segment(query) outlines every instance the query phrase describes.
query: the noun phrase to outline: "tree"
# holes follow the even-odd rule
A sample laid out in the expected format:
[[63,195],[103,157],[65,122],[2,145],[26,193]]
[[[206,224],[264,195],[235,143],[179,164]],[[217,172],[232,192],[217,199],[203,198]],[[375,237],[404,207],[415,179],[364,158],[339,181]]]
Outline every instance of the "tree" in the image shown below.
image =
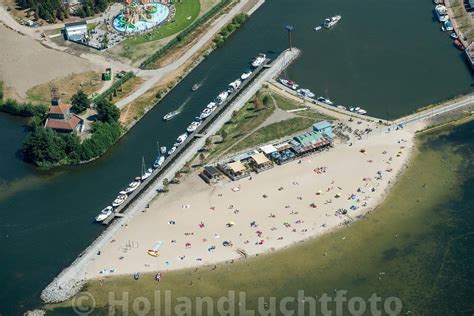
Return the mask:
[[238,115],[237,111],[233,111],[232,114],[231,118],[232,116],[232,121],[234,124],[236,120]]
[[262,100],[264,105],[267,106],[269,105],[270,101],[270,97],[267,95],[265,95]]
[[212,141],[211,137],[208,137],[205,142],[205,146],[206,150],[209,150],[212,145]]
[[204,162],[206,157],[205,156],[203,152],[202,151],[199,155],[200,164],[202,165]]
[[65,158],[65,154],[64,149],[65,145],[63,139],[54,132],[54,131],[40,127],[34,130],[27,136],[22,145],[22,152],[26,160],[30,161],[40,166],[46,166],[58,163]]
[[117,122],[120,116],[120,111],[113,103],[106,99],[101,99],[96,105],[99,120],[105,123],[113,123]]
[[71,99],[71,103],[72,105],[71,110],[76,113],[81,113],[83,112],[89,107],[90,103],[87,95],[81,90],[79,90],[73,95]]

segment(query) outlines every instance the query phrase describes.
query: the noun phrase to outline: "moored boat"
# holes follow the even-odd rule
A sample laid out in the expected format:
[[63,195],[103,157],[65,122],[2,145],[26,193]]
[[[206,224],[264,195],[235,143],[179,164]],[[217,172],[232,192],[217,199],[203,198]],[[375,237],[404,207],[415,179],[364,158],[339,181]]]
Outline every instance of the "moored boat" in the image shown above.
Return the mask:
[[242,83],[240,79],[238,79],[234,81],[229,84],[229,91],[232,92],[236,90],[240,87],[241,83]]
[[113,207],[112,206],[108,206],[102,210],[101,211],[96,217],[95,219],[97,222],[101,222],[103,221],[111,215],[113,211]]
[[318,26],[313,29],[316,31],[318,31],[322,29],[322,26]]
[[247,80],[245,79],[249,78],[252,73],[252,71],[246,71],[248,72],[244,72],[241,76],[240,79],[243,80]]
[[333,105],[333,103],[330,99],[322,97],[318,97],[317,100],[318,101],[329,105]]
[[448,12],[447,8],[443,5],[439,4],[435,6],[435,12],[439,21],[441,22],[445,22],[449,19]]
[[174,146],[168,151],[168,155],[170,155],[174,153],[176,151],[177,147],[175,146]]
[[160,150],[161,154],[165,154],[167,150],[166,146],[162,146],[161,148],[160,146]]
[[361,115],[363,115],[367,114],[367,111],[361,108],[359,108],[356,112]]
[[297,90],[299,86],[294,82],[291,80],[281,78],[277,80],[285,86],[293,90]]
[[121,191],[114,201],[113,201],[112,205],[113,207],[117,207],[124,203],[128,196],[125,191]]
[[453,39],[458,39],[459,38],[457,34],[457,33],[454,32],[450,34],[450,37]]
[[187,133],[184,133],[179,136],[174,144],[174,147],[178,147],[179,146],[187,139],[188,135]]
[[193,122],[188,126],[187,131],[188,133],[192,133],[203,123],[200,121],[195,121]]
[[452,31],[453,29],[453,28],[452,24],[450,20],[448,20],[444,22],[444,25],[443,25],[446,31]]
[[347,109],[346,107],[342,105],[338,105],[337,108],[344,110],[348,110]]
[[229,93],[227,90],[222,92],[217,96],[216,101],[216,103],[220,105],[221,104],[226,100],[229,94]]
[[264,63],[266,59],[266,55],[261,53],[251,62],[251,64],[254,68],[258,68],[260,66]]
[[142,177],[139,177],[135,178],[135,181],[131,182],[125,190],[126,193],[129,194],[136,190],[140,184],[142,179],[140,178]]
[[158,168],[161,167],[161,166],[165,160],[165,157],[163,156],[158,156],[153,165],[154,168]]
[[298,88],[297,93],[300,95],[304,97],[313,98],[315,97],[315,94],[313,93],[308,89],[299,89]]

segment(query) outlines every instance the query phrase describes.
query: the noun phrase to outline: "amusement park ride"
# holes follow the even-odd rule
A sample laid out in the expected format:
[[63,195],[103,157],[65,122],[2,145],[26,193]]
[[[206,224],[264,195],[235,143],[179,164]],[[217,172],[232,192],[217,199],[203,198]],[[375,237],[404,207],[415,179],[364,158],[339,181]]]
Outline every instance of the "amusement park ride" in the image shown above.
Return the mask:
[[117,26],[122,30],[133,30],[136,28],[140,21],[144,22],[148,22],[154,19],[154,17],[158,12],[161,6],[168,1],[146,0],[124,0],[124,8],[121,13],[117,18]]

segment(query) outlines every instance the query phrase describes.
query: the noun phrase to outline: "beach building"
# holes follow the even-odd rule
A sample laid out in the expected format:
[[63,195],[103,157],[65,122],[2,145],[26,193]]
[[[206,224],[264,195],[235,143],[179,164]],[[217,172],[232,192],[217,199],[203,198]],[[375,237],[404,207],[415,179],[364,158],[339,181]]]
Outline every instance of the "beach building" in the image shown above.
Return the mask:
[[294,137],[291,143],[293,146],[292,148],[296,153],[299,156],[307,155],[316,151],[320,151],[332,145],[332,140],[325,138],[321,132],[310,131]]
[[250,176],[250,172],[246,166],[241,161],[237,160],[232,162],[226,163],[222,163],[218,164],[218,169],[220,170],[232,180],[234,181]]
[[80,22],[65,23],[64,34],[66,39],[70,41],[77,42],[81,42],[85,34],[87,34],[88,28],[87,30],[87,25],[86,21],[78,21]]
[[474,42],[473,42],[466,48],[465,52],[468,62],[473,70],[474,68]]
[[260,153],[251,156],[250,159],[250,164],[254,170],[255,172],[259,173],[266,170],[273,168],[273,164],[265,155],[265,154],[260,152]]
[[204,169],[199,175],[205,182],[209,184],[213,183],[214,184],[218,182],[221,178],[222,173],[215,167],[213,166],[205,166]]
[[333,137],[332,128],[332,124],[329,122],[325,120],[323,121],[321,121],[312,125],[313,131],[322,133],[323,135],[328,137],[332,139]]
[[70,112],[70,105],[62,103],[59,98],[53,98],[48,116],[45,123],[45,128],[49,128],[54,130],[60,133],[69,133],[75,131],[81,132],[83,127],[83,120],[78,116]]

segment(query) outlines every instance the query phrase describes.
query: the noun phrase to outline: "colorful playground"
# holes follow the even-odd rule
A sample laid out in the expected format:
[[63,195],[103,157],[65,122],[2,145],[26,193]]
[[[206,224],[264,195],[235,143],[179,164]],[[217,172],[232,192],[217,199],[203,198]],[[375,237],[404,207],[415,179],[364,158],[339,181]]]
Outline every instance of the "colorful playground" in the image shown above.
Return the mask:
[[165,1],[147,0],[125,0],[124,4],[124,8],[120,14],[114,18],[113,26],[117,31],[128,34],[145,32],[162,24],[168,17],[170,13],[169,3]]

